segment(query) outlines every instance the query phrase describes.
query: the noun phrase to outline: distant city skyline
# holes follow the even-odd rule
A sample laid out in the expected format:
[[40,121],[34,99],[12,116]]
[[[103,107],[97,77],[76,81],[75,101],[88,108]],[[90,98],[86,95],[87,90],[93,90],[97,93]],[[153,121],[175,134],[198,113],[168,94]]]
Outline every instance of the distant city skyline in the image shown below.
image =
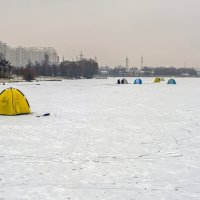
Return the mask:
[[95,0],[51,0],[40,0],[0,0],[1,14],[0,22],[1,26],[0,40],[14,47],[21,46],[27,47],[32,46],[50,46],[55,47],[62,61],[63,56],[69,60],[76,59],[76,56],[82,51],[85,56],[93,58],[97,57],[100,66],[111,66],[126,65],[126,58],[128,56],[129,66],[141,66],[141,57],[144,57],[143,66],[157,66],[200,67],[200,29],[199,22],[200,14],[199,10],[200,4],[200,0],[103,0],[99,1]]

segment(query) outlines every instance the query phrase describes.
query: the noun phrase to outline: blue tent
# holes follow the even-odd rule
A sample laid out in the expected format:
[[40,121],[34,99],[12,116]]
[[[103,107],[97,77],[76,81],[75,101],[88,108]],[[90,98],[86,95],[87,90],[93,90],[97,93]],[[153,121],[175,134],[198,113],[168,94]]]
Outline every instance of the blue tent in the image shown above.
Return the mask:
[[142,80],[138,78],[138,80],[137,78],[134,82],[134,84],[142,84]]
[[172,79],[169,79],[167,84],[176,84],[176,83],[175,79],[171,78]]

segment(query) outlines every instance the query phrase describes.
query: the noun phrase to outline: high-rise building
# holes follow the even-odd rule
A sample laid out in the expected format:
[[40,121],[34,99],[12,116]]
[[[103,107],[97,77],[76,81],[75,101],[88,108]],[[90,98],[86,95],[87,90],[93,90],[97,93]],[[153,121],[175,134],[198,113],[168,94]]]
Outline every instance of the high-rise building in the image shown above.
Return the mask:
[[31,62],[31,63],[35,64],[36,62],[41,64],[41,63],[45,61],[45,57],[48,56],[49,65],[50,64],[58,64],[59,62],[59,57],[56,50],[54,48],[50,47],[28,47],[30,48],[22,47],[20,46],[15,48],[11,47],[5,43],[4,43],[0,41],[0,51],[11,64],[12,65],[18,67],[25,66],[29,63]]
[[6,47],[7,47],[6,43],[4,43],[0,41],[0,53],[4,55],[5,57],[6,53]]

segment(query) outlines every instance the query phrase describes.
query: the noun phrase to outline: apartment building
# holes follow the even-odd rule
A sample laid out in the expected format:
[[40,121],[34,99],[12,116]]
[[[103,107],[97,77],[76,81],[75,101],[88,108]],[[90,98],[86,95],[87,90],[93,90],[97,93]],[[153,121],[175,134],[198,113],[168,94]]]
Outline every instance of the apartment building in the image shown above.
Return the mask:
[[11,47],[5,43],[4,43],[0,41],[0,51],[11,64],[12,65],[18,67],[25,66],[30,62],[34,64],[37,62],[41,64],[45,59],[46,54],[48,56],[49,64],[55,64],[59,63],[59,57],[56,50],[54,48],[50,47],[24,47],[20,46],[15,48]]

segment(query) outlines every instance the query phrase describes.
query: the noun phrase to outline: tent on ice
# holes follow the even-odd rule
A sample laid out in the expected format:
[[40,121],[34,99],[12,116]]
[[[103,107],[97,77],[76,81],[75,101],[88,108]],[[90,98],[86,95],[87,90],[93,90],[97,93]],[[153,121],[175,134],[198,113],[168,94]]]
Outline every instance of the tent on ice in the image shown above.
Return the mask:
[[142,84],[142,80],[138,78],[138,80],[137,78],[134,82],[134,84]]
[[121,84],[128,84],[128,83],[127,79],[123,78],[121,81]]
[[176,83],[175,79],[171,78],[172,79],[169,79],[167,84],[176,84]]
[[157,77],[156,77],[154,81],[155,83],[159,83],[161,80],[161,78]]
[[26,98],[23,94],[22,92],[17,89],[13,88],[9,88],[0,93],[0,114],[3,115],[16,115],[25,114],[29,114],[31,113],[29,104]]

